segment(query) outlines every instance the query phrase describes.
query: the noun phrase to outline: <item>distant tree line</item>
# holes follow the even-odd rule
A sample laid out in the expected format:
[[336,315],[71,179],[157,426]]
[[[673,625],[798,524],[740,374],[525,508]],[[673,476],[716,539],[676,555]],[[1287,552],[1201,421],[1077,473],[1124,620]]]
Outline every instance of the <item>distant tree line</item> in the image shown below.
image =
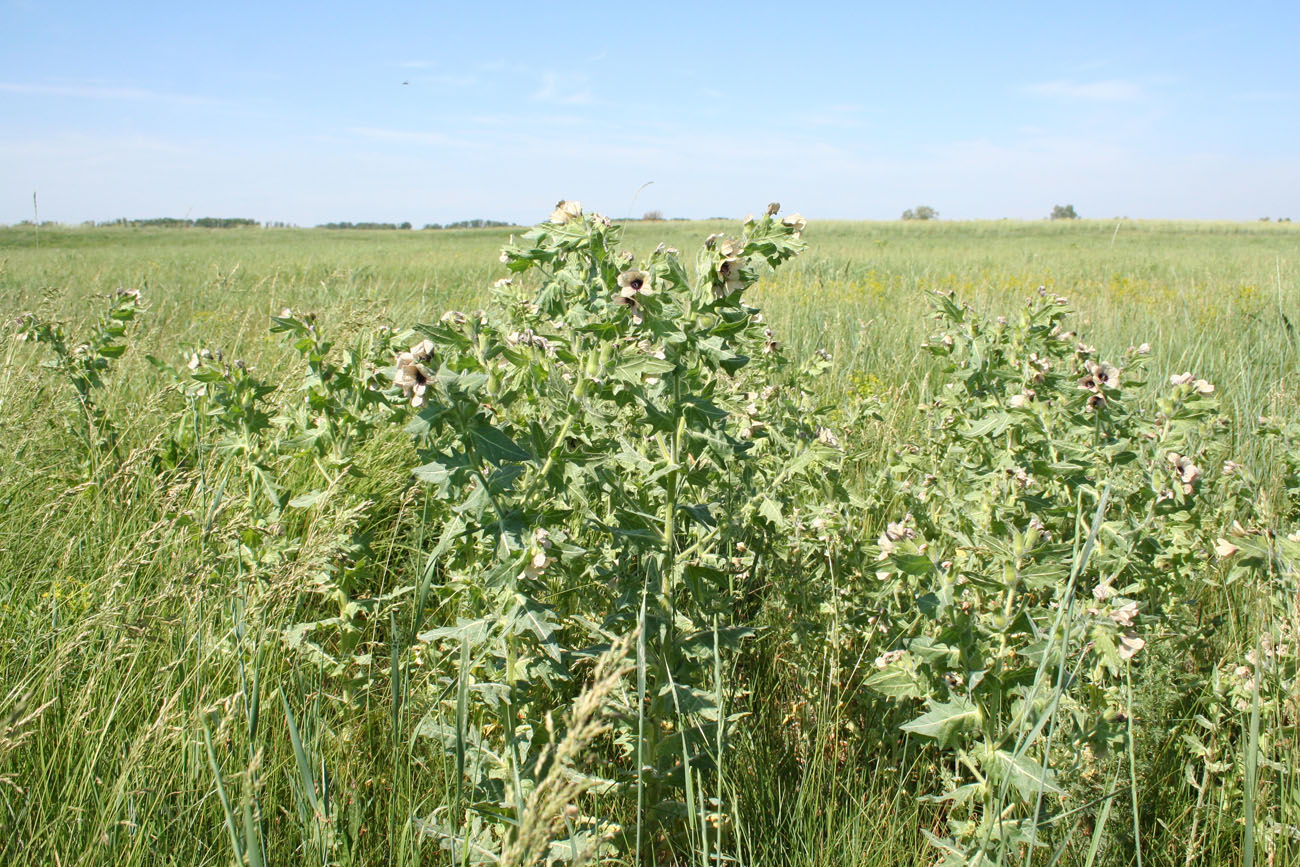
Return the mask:
[[423,230],[464,229],[497,228],[514,225],[510,222],[477,218],[445,224],[431,223],[423,225]]
[[227,218],[205,217],[195,219],[164,217],[160,218],[136,219],[119,218],[115,220],[95,223],[96,226],[144,227],[149,228],[225,228],[257,227],[261,225],[259,221],[247,218]]
[[413,225],[409,222],[396,223],[366,222],[353,223],[349,222],[332,222],[319,225],[315,228],[334,229],[386,230],[410,230]]

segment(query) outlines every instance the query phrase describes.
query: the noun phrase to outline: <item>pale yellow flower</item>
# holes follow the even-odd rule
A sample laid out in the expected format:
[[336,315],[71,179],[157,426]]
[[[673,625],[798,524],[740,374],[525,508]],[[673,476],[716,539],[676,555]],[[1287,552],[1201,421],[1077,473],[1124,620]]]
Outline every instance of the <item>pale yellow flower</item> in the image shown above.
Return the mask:
[[1145,641],[1133,632],[1128,632],[1120,636],[1119,641],[1119,654],[1122,659],[1129,660],[1133,658],[1145,645]]
[[901,520],[888,523],[885,530],[878,539],[878,546],[881,550],[881,559],[895,550],[895,543],[902,540],[916,538],[916,532],[910,525],[913,518],[909,512]]
[[394,385],[401,388],[406,396],[411,399],[411,405],[418,408],[425,403],[425,396],[432,373],[410,352],[398,353],[396,361],[396,372],[394,378]]
[[874,660],[874,664],[877,669],[883,669],[902,658],[906,652],[902,650],[891,650],[880,655]]
[[718,265],[718,273],[721,283],[714,286],[715,296],[724,297],[744,288],[744,283],[741,271],[743,264],[742,260],[734,258],[728,258]]
[[1103,362],[1091,365],[1090,371],[1099,387],[1107,389],[1118,389],[1120,385],[1121,370],[1108,363]]
[[555,356],[554,344],[545,337],[536,333],[530,328],[526,328],[522,331],[509,333],[504,339],[508,346],[530,346],[541,350],[548,356]]
[[1021,392],[1010,397],[1008,404],[1011,408],[1023,408],[1029,405],[1036,397],[1036,392],[1031,389],[1026,389]]
[[637,293],[633,291],[628,294],[627,290],[621,292],[614,297],[614,303],[618,306],[625,307],[629,309],[633,323],[639,325],[643,323],[645,314],[644,309],[637,299]]
[[524,576],[528,578],[535,579],[541,576],[547,567],[554,562],[554,558],[549,557],[544,551],[536,551],[529,559],[525,567]]
[[1130,601],[1118,608],[1111,611],[1108,616],[1113,621],[1119,626],[1132,627],[1134,619],[1138,614],[1138,607],[1136,602]]
[[623,295],[653,295],[654,291],[651,285],[650,276],[647,272],[639,270],[627,270],[618,275],[618,284]]
[[562,225],[567,223],[582,216],[582,207],[580,202],[561,200],[557,205],[550,216],[549,221],[554,224]]
[[1176,471],[1181,481],[1184,493],[1191,493],[1193,487],[1202,474],[1201,469],[1195,465],[1190,457],[1175,452],[1171,452],[1166,455],[1168,461]]

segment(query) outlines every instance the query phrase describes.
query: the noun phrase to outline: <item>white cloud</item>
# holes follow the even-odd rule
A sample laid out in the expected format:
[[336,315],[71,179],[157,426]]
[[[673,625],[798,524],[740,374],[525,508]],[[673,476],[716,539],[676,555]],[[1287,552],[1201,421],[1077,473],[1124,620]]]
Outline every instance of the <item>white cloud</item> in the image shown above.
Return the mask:
[[91,84],[44,84],[0,82],[0,93],[10,93],[22,95],[55,96],[94,100],[150,101],[200,105],[221,104],[221,100],[195,95],[164,92],[140,88]]
[[1241,99],[1248,102],[1261,102],[1265,103],[1274,102],[1290,102],[1300,98],[1300,93],[1288,91],[1276,90],[1262,90],[1260,91],[1250,91],[1240,94]]
[[546,72],[543,76],[540,88],[532,94],[532,99],[536,101],[575,105],[585,105],[593,102],[590,89],[585,86],[585,80],[572,76],[564,76],[551,72]]
[[477,76],[465,74],[441,74],[429,77],[425,79],[433,83],[456,88],[462,88],[471,86],[477,83]]
[[1035,95],[1096,102],[1131,102],[1142,98],[1143,94],[1142,88],[1136,83],[1119,79],[1111,79],[1091,82],[1078,82],[1067,80],[1059,80],[1039,83],[1027,86],[1024,90]]
[[370,127],[354,127],[348,131],[357,136],[373,140],[426,145],[453,147],[466,147],[472,143],[457,139],[435,131],[402,130]]

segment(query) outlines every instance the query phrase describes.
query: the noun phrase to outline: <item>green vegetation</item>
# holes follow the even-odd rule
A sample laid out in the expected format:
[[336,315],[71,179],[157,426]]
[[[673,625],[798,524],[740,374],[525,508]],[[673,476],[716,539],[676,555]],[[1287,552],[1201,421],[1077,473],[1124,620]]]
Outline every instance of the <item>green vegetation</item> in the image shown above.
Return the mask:
[[620,228],[565,202],[535,231],[193,230],[157,226],[0,229],[0,443],[0,862],[19,864],[448,864],[608,858],[615,863],[876,864],[1286,864],[1300,862],[1296,556],[1300,556],[1300,360],[1296,230],[1290,225],[1126,221],[814,223],[767,214],[745,223],[636,222]]
[[366,230],[410,230],[413,225],[409,222],[395,223],[373,222],[362,222],[358,223],[346,222],[332,222],[319,225],[317,228],[327,229]]
[[225,218],[203,217],[198,219],[180,218],[160,218],[134,219],[120,218],[116,220],[97,224],[101,227],[109,226],[143,228],[219,228],[223,229],[255,227],[259,225],[258,221],[248,218]]
[[493,228],[510,227],[510,223],[502,221],[478,218],[473,219],[458,221],[444,225],[440,224],[426,224],[423,228],[427,230],[448,229],[464,229]]

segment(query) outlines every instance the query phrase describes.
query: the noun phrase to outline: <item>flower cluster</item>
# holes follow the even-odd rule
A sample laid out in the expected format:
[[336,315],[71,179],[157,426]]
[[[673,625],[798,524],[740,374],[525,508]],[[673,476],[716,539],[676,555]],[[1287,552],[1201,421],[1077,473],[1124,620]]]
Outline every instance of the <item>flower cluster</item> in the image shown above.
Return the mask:
[[509,333],[505,338],[506,344],[510,346],[529,346],[540,350],[550,357],[555,357],[555,349],[553,343],[545,337],[536,333],[530,328],[526,328],[520,331]]
[[715,296],[720,299],[744,289],[743,269],[746,263],[743,243],[735,239],[725,239],[719,233],[707,237],[705,244],[706,248],[715,250],[721,258],[716,267],[717,277],[713,287]]
[[[1084,361],[1084,375],[1078,381],[1078,388],[1089,393],[1085,407],[1085,411],[1093,411],[1106,405],[1106,392],[1119,390],[1121,382],[1121,371],[1113,365],[1105,362],[1090,362]],[[1083,359],[1095,351],[1092,347],[1086,347],[1081,344],[1078,353]]]
[[563,225],[582,217],[583,212],[581,203],[577,201],[570,201],[562,200],[558,202],[549,219],[552,224]]
[[393,379],[394,385],[402,389],[405,396],[411,400],[411,405],[417,408],[425,404],[425,396],[432,373],[424,364],[432,356],[434,344],[426,339],[412,346],[409,351],[399,353],[396,358],[396,371]]
[[1175,387],[1184,386],[1190,386],[1191,390],[1202,395],[1207,395],[1212,394],[1215,390],[1215,386],[1204,379],[1194,378],[1190,372],[1184,372],[1186,373],[1171,375],[1169,383]]

